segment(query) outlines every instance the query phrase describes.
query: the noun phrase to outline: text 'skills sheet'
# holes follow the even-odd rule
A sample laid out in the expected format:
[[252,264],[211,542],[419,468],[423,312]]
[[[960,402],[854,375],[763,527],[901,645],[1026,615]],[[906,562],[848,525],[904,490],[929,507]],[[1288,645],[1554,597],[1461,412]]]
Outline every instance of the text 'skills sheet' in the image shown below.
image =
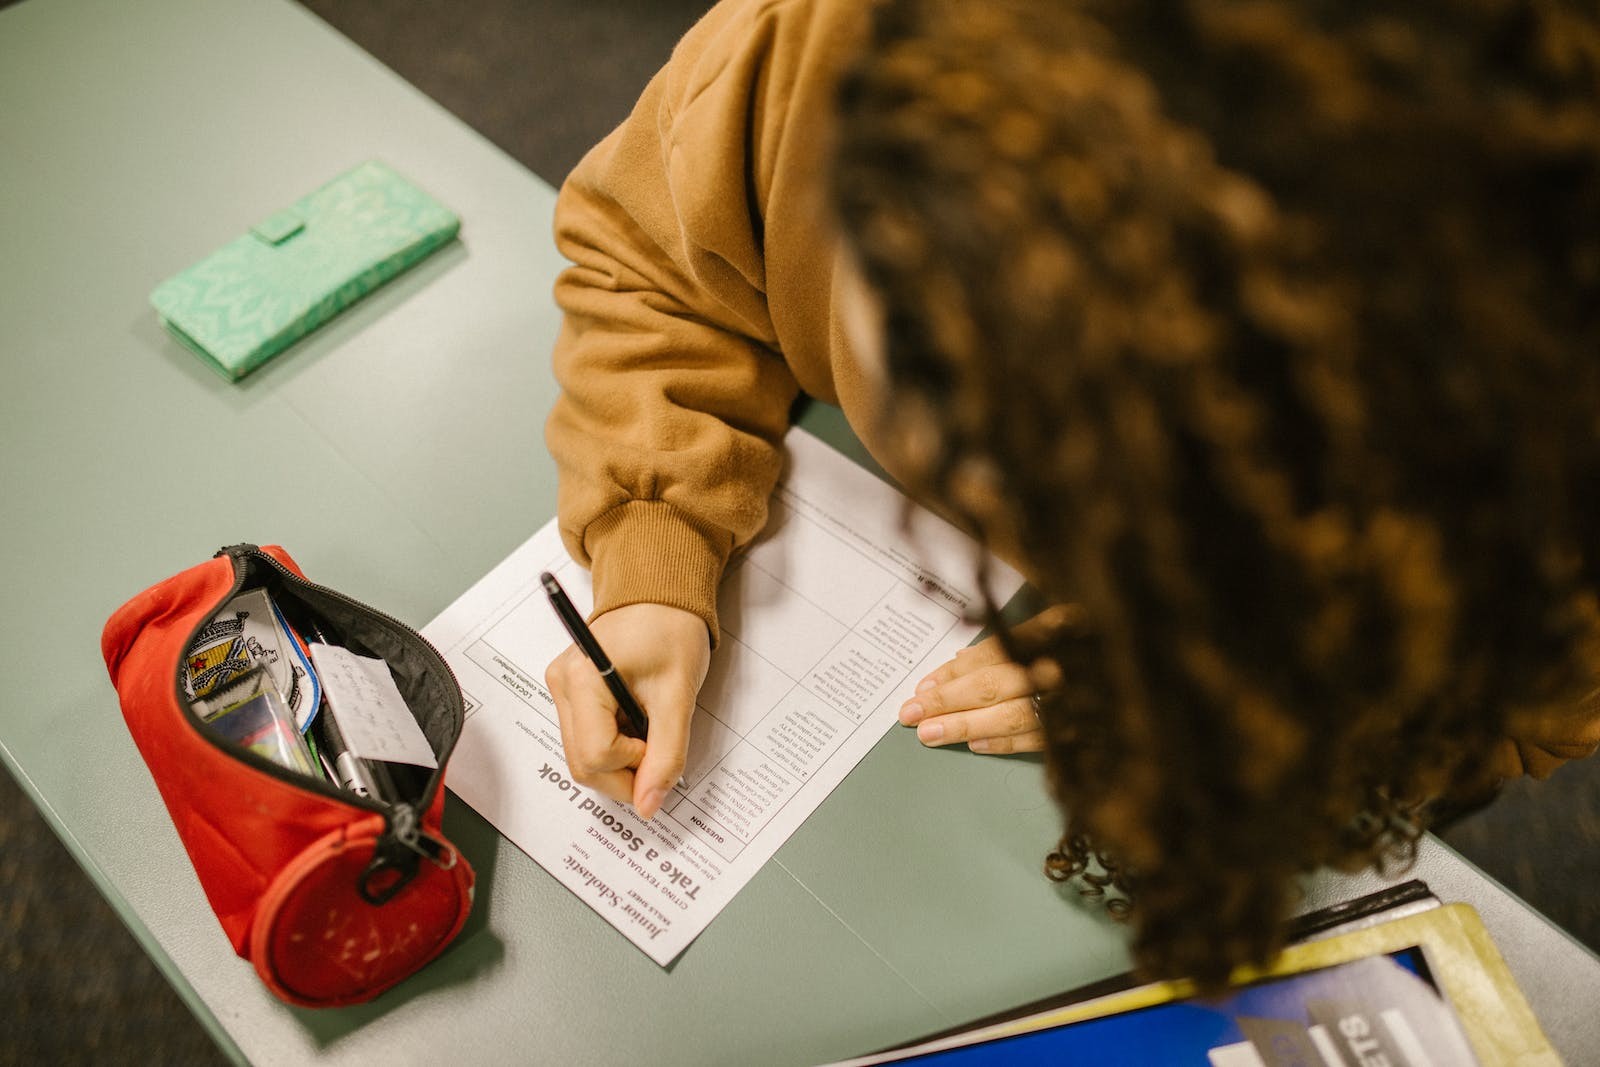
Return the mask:
[[[731,562],[718,598],[722,635],[695,713],[687,771],[654,820],[643,823],[631,808],[574,783],[563,760],[557,713],[542,678],[547,665],[570,641],[539,586],[540,571],[554,571],[582,613],[593,607],[588,574],[567,556],[553,522],[541,529],[423,631],[449,659],[467,696],[468,717],[448,774],[449,787],[658,963],[666,965],[696,937],[889,728],[916,682],[972,640],[978,628],[964,619],[982,604],[975,577],[976,545],[926,510],[914,509],[907,523],[903,495],[801,430],[787,437],[787,463],[763,534]],[[1013,569],[991,562],[991,594],[1002,604],[1021,584]]]

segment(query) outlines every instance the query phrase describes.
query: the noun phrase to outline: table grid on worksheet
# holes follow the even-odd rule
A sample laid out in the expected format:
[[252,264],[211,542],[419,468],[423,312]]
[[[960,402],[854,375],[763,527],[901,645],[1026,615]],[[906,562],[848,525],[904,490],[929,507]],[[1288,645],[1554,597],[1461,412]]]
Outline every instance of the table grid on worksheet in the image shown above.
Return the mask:
[[[698,840],[730,862],[801,792],[801,787],[866,723],[888,694],[962,617],[805,515],[781,491],[772,504],[778,520],[807,523],[811,532],[844,547],[861,566],[860,577],[875,579],[876,585],[856,583],[852,587],[883,590],[845,620],[833,605],[821,603],[784,581],[779,568],[765,564],[762,539],[734,559],[723,584],[722,641],[706,689],[718,688],[720,663],[728,672],[765,678],[769,697],[754,701],[731,701],[735,714],[719,714],[704,702],[699,703],[683,785],[673,790],[658,816],[666,829]],[[810,619],[794,640],[809,642],[812,652],[795,652],[791,647],[760,649],[741,632],[738,598],[753,587],[780,590],[787,610]],[[468,646],[467,655],[485,668],[514,659],[495,640],[496,631],[526,611],[549,613],[536,583],[531,583],[497,612],[494,621]],[[863,696],[840,692],[824,670],[851,640],[864,643],[881,657],[878,667],[883,679]],[[832,728],[823,751],[808,768],[775,750],[775,731],[784,731],[793,715],[805,715],[811,727]],[[926,625],[912,649],[893,647],[871,623],[889,613],[901,616],[894,603],[913,599],[939,622]],[[526,691],[544,687],[524,674],[517,688],[501,669],[487,671],[524,704],[560,729],[547,693]],[[743,772],[746,791],[752,779],[769,790],[768,803],[751,808],[731,781]],[[564,555],[550,562],[550,569],[571,586],[579,567]],[[884,672],[883,661],[893,661],[898,674]],[[738,768],[740,758],[757,761],[753,767]],[[800,657],[794,663],[781,662],[787,652]]]

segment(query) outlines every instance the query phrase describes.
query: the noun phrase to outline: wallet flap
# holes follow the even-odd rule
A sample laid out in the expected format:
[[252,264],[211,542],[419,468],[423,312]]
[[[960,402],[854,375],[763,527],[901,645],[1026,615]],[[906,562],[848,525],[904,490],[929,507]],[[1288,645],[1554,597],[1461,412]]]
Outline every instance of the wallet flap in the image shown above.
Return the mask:
[[304,229],[306,220],[302,214],[294,207],[289,207],[275,213],[251,228],[251,234],[269,245],[278,245]]
[[174,334],[230,379],[239,378],[449,241],[459,229],[458,217],[382,163],[370,160],[271,216],[202,261],[161,283],[150,296],[153,305]]

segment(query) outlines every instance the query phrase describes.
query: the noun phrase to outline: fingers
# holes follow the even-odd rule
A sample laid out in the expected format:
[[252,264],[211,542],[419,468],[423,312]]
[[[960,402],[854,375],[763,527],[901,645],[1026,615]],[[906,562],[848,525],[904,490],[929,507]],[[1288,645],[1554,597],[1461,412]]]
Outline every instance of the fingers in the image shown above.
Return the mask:
[[[900,721],[906,725],[914,725],[926,718],[993,706],[1014,698],[1031,696],[1036,690],[1026,669],[1003,659],[987,663],[974,657],[962,664],[959,654],[956,659],[942,667],[920,683],[916,694],[904,704],[900,712]],[[975,646],[963,652],[976,652],[983,646]],[[956,667],[948,674],[945,667]]]
[[1031,733],[1038,733],[1042,744],[1042,732],[1030,698],[1024,697],[962,712],[946,713],[923,719],[917,726],[918,740],[926,745],[937,746],[990,739],[1010,738]]
[[918,727],[918,740],[924,744],[933,747],[966,742],[972,751],[990,754],[1043,751],[1045,738],[1030,698],[1006,700],[997,705],[961,713],[952,713],[923,721]]
[[979,644],[967,650],[921,683],[919,691],[900,708],[899,719],[904,725],[916,725],[919,739],[924,745],[935,746],[966,742],[975,751],[997,754],[1043,750],[1044,738],[1032,699],[1035,688],[1028,671]]
[[654,817],[670,790],[681,780],[686,764],[692,708],[692,697],[687,714],[678,710],[654,715],[651,719],[649,741],[636,774],[630,799],[640,816],[647,820]]
[[951,744],[986,737],[1008,737],[1039,729],[1032,699],[1035,687],[1026,670],[1007,660],[1002,650],[986,648],[987,643],[967,648],[920,683],[916,693],[899,709],[899,720],[907,726],[917,726],[917,740],[929,745]]
[[[961,649],[953,658],[934,670],[917,685],[917,692],[921,694],[932,686],[942,686],[964,676],[982,673],[987,668],[1006,665],[1023,672],[1031,681],[1026,692],[1053,689],[1063,682],[1059,665],[1047,659],[1038,660],[1026,670],[1012,663],[998,637],[990,637],[974,645]],[[1074,606],[1056,606],[1015,627],[1017,636],[1030,638],[1041,632],[1057,629],[1076,617],[1081,611]],[[984,679],[980,677],[977,684],[984,684]]]
[[944,685],[962,676],[988,667],[1010,663],[1008,658],[998,639],[992,637],[962,649],[949,661],[940,666],[918,683],[917,690],[919,694],[936,685]]
[[1047,745],[1044,730],[1036,728],[1026,732],[1009,736],[999,736],[980,738],[970,741],[968,747],[973,752],[998,755],[1043,751]]
[[622,803],[634,800],[635,768],[645,756],[645,742],[621,733],[618,727],[618,707],[597,670],[576,647],[569,647],[548,666],[545,680],[557,707],[562,738],[563,756],[575,781]]
[[691,613],[670,606],[642,603],[615,609],[598,617],[592,625],[597,636],[611,653],[612,662],[624,673],[649,718],[649,741],[637,766],[630,800],[642,818],[652,819],[685,770],[694,706],[709,665],[709,635],[704,621]]
[[611,610],[595,618],[590,627],[650,720],[648,743],[620,732],[617,703],[596,669],[576,647],[569,647],[551,663],[545,678],[558,708],[565,757],[575,780],[621,802],[632,803],[642,818],[653,818],[686,766],[690,725],[698,692],[709,666],[709,635],[704,621],[690,612],[664,605],[640,603]]
[[[1060,667],[1044,659],[1026,668],[1011,661],[999,639],[992,637],[962,650],[919,682],[914,695],[899,710],[900,723],[917,727],[919,742],[932,747],[966,742],[972,751],[993,754],[1042,751],[1046,740],[1032,699],[1035,693],[1061,685]],[[1056,629],[1072,621],[1078,608],[1057,606],[1018,626],[1015,631],[1022,637],[1038,636],[1039,632]]]

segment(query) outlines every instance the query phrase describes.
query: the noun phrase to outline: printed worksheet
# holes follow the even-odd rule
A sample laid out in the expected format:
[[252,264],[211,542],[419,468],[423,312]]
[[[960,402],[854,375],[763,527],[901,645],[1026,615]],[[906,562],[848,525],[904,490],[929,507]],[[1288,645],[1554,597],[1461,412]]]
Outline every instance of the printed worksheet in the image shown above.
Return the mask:
[[[587,572],[569,558],[551,521],[423,630],[451,663],[467,697],[468,717],[448,772],[448,787],[663,967],[684,950],[890,727],[916,682],[972,640],[978,629],[977,546],[964,534],[924,509],[908,507],[903,494],[798,428],[786,438],[787,460],[764,533],[731,561],[718,598],[722,638],[699,698],[686,773],[655,818],[646,824],[631,808],[574,783],[563,759],[557,711],[542,680],[547,664],[571,642],[538,583],[543,569],[556,574],[581,612],[589,613],[593,599]],[[1015,570],[991,559],[991,595],[1003,604],[1021,584]]]

